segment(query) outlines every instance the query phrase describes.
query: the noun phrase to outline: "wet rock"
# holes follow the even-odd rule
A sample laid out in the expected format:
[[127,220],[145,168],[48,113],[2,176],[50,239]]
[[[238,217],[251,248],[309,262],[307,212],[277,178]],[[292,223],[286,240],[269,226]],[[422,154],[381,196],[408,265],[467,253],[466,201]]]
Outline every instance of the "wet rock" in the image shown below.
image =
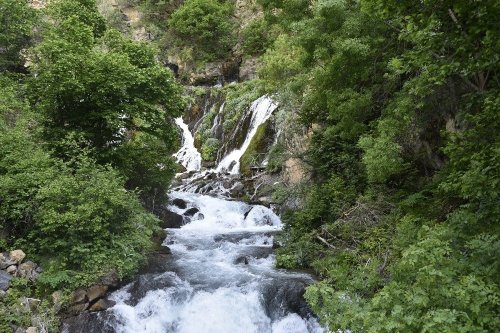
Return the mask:
[[237,264],[243,264],[248,265],[249,261],[247,256],[244,256],[237,258],[234,263]]
[[189,209],[184,212],[184,215],[190,217],[194,216],[195,214],[199,212],[199,209],[194,207],[193,207]]
[[160,213],[160,218],[162,222],[161,225],[162,228],[180,228],[184,223],[183,217],[182,216],[167,209],[163,209]]
[[244,219],[246,219],[253,208],[254,207],[250,207],[244,214]]
[[203,220],[205,218],[204,214],[200,213],[198,215],[198,220]]
[[272,320],[282,317],[288,313],[295,313],[304,318],[309,317],[312,313],[311,309],[303,297],[305,291],[305,287],[309,284],[307,282],[300,279],[287,279],[285,280],[276,280],[264,287],[263,292],[266,311]]
[[176,206],[181,209],[185,209],[187,207],[187,203],[183,200],[179,198],[175,198],[172,202],[172,204]]
[[86,290],[88,291],[86,292],[89,303],[90,302],[92,302],[95,300],[103,297],[106,293],[108,289],[108,286],[102,285],[95,285]]
[[16,263],[16,261],[11,258],[8,252],[3,252],[5,253],[0,253],[0,269],[5,269],[9,266],[17,264]]
[[93,332],[106,333],[116,333],[116,330],[113,328],[116,324],[116,320],[111,312],[105,312],[86,312],[82,313],[77,316],[71,317],[64,320],[61,327],[61,332],[76,333],[89,333]]
[[116,302],[111,300],[103,299],[99,299],[97,302],[90,306],[89,311],[94,311],[92,312],[98,311],[102,311],[112,307],[116,304]]
[[26,254],[21,250],[14,250],[9,253],[10,259],[14,261],[16,264],[20,264],[22,261],[26,256]]
[[6,291],[10,286],[10,281],[11,281],[13,277],[9,274],[7,272],[3,271],[0,270],[0,290]]
[[147,254],[147,258],[146,263],[141,269],[141,273],[160,273],[164,272],[169,269],[171,258],[171,253],[170,249],[166,246],[159,246],[156,250],[151,252]]
[[89,303],[82,303],[80,304],[76,304],[69,307],[67,311],[69,315],[77,315],[81,313],[87,309],[89,305]]
[[189,173],[185,172],[177,176],[178,179],[183,180],[188,179],[191,175]]
[[131,296],[128,302],[134,307],[141,299],[145,297],[148,292],[161,289],[166,289],[177,285],[176,276],[172,274],[165,273],[160,275],[144,274],[138,277],[133,284],[128,290]]
[[209,168],[214,168],[216,165],[215,161],[202,161],[202,167]]

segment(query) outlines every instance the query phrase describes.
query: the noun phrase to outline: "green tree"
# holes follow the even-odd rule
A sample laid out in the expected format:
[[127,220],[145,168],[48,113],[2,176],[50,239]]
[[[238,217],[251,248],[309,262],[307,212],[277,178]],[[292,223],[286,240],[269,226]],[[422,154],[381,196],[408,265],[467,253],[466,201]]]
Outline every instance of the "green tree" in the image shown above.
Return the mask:
[[175,170],[170,157],[177,139],[171,119],[181,114],[185,103],[181,95],[181,88],[175,81],[171,72],[156,62],[154,50],[145,44],[127,40],[114,30],[103,30],[102,21],[92,1],[61,0],[51,5],[48,11],[55,17],[53,26],[48,27],[43,40],[35,49],[36,61],[33,66],[33,76],[30,83],[31,104],[43,117],[44,136],[58,156],[68,159],[72,149],[64,144],[76,139],[81,148],[87,148],[99,164],[110,164],[118,168],[127,179],[128,188],[137,188],[142,191],[140,195],[150,203],[158,193],[164,193]]
[[187,0],[170,16],[169,25],[170,30],[173,35],[175,43],[180,46],[192,47],[196,58],[208,61],[223,58],[229,55],[235,42],[235,25],[232,19],[233,5],[230,1],[204,0]]
[[22,0],[0,0],[0,73],[9,70],[22,71],[23,65],[20,52],[29,46],[37,16],[35,10],[28,6],[27,2]]

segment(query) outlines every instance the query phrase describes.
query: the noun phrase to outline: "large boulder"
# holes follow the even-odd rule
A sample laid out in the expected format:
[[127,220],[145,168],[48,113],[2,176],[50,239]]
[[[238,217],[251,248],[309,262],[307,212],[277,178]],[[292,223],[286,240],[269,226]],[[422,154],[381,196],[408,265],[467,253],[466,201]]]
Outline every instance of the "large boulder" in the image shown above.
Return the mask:
[[13,277],[11,275],[4,271],[0,270],[0,290],[4,290],[3,291],[7,290],[10,286],[10,281],[11,281]]
[[184,223],[184,221],[183,216],[173,212],[167,209],[162,209],[162,210],[159,215],[161,222],[162,220],[161,227],[164,228],[180,228]]
[[183,200],[179,198],[175,198],[172,202],[172,204],[176,206],[181,209],[185,209],[187,207],[187,203]]
[[183,215],[186,216],[191,217],[195,215],[195,214],[199,212],[199,209],[194,207],[191,208],[185,211]]
[[9,253],[10,258],[15,261],[16,264],[20,264],[22,261],[26,256],[26,255],[23,251],[18,249],[19,250],[14,250]]

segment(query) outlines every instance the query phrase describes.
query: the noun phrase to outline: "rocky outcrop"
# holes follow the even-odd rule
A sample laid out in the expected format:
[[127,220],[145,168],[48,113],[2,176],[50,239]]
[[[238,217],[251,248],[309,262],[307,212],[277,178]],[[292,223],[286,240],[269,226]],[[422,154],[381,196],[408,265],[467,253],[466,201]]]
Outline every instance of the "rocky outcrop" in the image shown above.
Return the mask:
[[71,297],[70,305],[68,307],[66,313],[71,316],[72,315],[77,315],[85,311],[101,311],[109,308],[114,306],[115,302],[111,300],[105,298],[106,294],[110,288],[110,286],[117,286],[117,282],[109,280],[111,283],[111,285],[99,284],[94,285],[86,289],[81,288],[74,291]]
[[26,255],[23,251],[18,249],[13,251],[0,253],[0,290],[6,291],[10,286],[10,282],[14,276],[15,277],[24,278],[32,282],[35,282],[42,270],[37,264],[32,261],[23,262],[26,256]]

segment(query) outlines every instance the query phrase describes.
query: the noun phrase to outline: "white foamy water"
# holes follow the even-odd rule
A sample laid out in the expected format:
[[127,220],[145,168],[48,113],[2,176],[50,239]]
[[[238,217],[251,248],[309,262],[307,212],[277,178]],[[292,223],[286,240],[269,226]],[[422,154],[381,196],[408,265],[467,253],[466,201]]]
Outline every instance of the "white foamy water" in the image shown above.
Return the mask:
[[201,163],[202,159],[200,154],[197,150],[194,145],[194,138],[189,130],[188,125],[184,123],[182,117],[174,119],[176,124],[182,131],[182,146],[178,152],[174,156],[179,163],[185,167],[187,171],[198,171],[201,167]]
[[168,235],[163,244],[172,250],[167,272],[144,275],[125,287],[113,293],[111,297],[117,304],[107,312],[107,320],[98,317],[109,330],[120,333],[135,333],[139,332],[156,333],[318,333],[324,332],[301,298],[301,290],[313,280],[306,274],[274,269],[275,258],[272,252],[273,237],[281,228],[280,218],[267,207],[220,199],[192,193],[172,192],[171,199],[180,199],[187,205],[183,208],[170,204],[170,210],[182,214],[196,211],[180,229],[167,229]]
[[236,174],[239,173],[240,159],[247,149],[250,144],[252,139],[256,133],[259,126],[265,122],[270,117],[272,113],[278,106],[269,96],[265,95],[254,101],[249,110],[252,114],[249,128],[244,142],[240,148],[236,149],[231,152],[221,160],[217,167],[217,172],[226,171],[232,174]]

